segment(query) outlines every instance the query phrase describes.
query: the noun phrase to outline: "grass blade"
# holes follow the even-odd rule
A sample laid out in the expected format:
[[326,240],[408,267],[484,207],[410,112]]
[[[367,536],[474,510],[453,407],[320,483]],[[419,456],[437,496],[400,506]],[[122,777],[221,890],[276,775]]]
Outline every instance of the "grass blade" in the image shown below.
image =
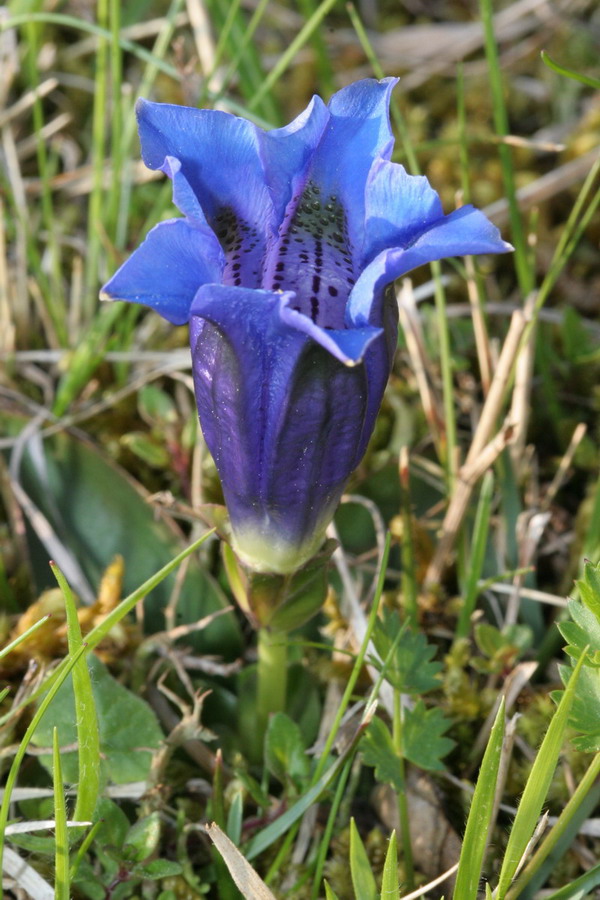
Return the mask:
[[53,733],[53,778],[55,825],[55,900],[69,900],[70,896],[69,881],[69,842],[67,820],[59,742],[58,730],[55,726]]
[[470,809],[462,845],[454,892],[454,900],[474,900],[477,896],[484,856],[489,834],[489,830],[493,813],[495,793],[503,743],[505,721],[504,698],[497,714],[484,755]]
[[[509,211],[511,230],[511,239],[515,249],[515,264],[518,281],[523,297],[528,297],[534,286],[534,278],[529,261],[529,253],[526,236],[516,194],[516,186],[512,161],[511,149],[508,144],[500,141],[498,148]],[[504,138],[509,134],[508,116],[504,96],[503,82],[494,27],[494,7],[493,0],[480,0],[480,10],[484,31],[485,50],[487,58],[495,128],[499,137]]]
[[546,900],[581,900],[591,894],[592,891],[600,885],[600,864],[598,864],[570,884],[551,894],[546,896]]
[[492,470],[486,473],[482,484],[473,532],[471,559],[469,563],[467,580],[463,605],[460,612],[455,634],[456,638],[466,637],[469,632],[471,618],[480,589],[478,585],[483,566],[490,522],[490,510],[493,493],[494,480]]
[[18,636],[14,640],[4,647],[0,649],[0,660],[7,655],[19,645],[23,642],[28,640],[30,636],[36,632],[50,618],[51,614],[49,613],[34,624],[23,633]]
[[2,803],[0,807],[0,871],[2,871],[2,861],[4,842],[4,837],[10,806],[12,793],[20,767],[32,737],[38,725],[50,704],[58,692],[62,684],[86,649],[86,645],[82,645],[74,656],[66,658],[64,665],[57,671],[57,675],[33,717],[18,748],[7,776]]
[[598,789],[598,779],[600,775],[600,753],[596,754],[584,776],[578,784],[575,791],[562,811],[555,825],[544,839],[507,894],[507,900],[516,900],[535,877],[551,854],[556,850],[565,836],[569,837],[569,829],[578,828],[582,818],[592,814],[592,809],[586,811],[585,807],[592,799],[592,808],[596,805],[593,799],[593,791]]
[[584,75],[559,64],[550,57],[545,50],[541,50],[541,56],[542,60],[548,68],[561,75],[591,87],[596,90],[600,90],[600,80]]
[[[88,820],[92,818],[98,799],[100,788],[100,738],[92,685],[86,658],[81,657],[72,672],[78,747],[78,768],[79,776],[77,797],[74,815],[76,821]],[[63,594],[66,611],[69,653],[73,655],[83,645],[83,641],[77,611],[72,593],[64,576],[55,563],[50,564]]]
[[368,856],[362,840],[356,827],[354,817],[350,823],[350,867],[352,883],[356,897],[362,900],[377,900],[377,887]]
[[[86,636],[86,647],[88,652],[94,649],[113,627],[117,624],[148,594],[189,556],[199,548],[207,538],[214,534],[214,529],[211,529],[187,547],[126,598],[100,623],[91,630]],[[72,665],[72,660],[68,657],[56,668],[36,690],[31,693],[24,702],[0,718],[0,726],[30,703],[36,700],[51,687],[54,689],[57,680],[64,681],[65,668],[68,672]]]
[[584,650],[574,670],[536,756],[512,826],[501,869],[496,893],[498,900],[504,899],[534,831],[557,764],[579,674],[588,650]]
[[297,35],[286,49],[254,95],[249,105],[249,109],[254,109],[266,94],[268,94],[286,70],[294,57],[308,40],[327,14],[335,4],[337,0],[323,0],[314,13],[305,23]]
[[397,865],[397,846],[396,831],[393,830],[389,842],[385,860],[382,880],[381,895],[381,900],[399,900],[399,889]]

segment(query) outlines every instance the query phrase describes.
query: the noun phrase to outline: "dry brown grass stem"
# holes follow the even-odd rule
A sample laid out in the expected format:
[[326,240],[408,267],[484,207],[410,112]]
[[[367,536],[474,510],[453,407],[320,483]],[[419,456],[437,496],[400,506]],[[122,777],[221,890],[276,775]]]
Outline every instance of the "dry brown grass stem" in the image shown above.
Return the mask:
[[434,368],[428,356],[425,346],[420,319],[415,300],[411,279],[404,279],[398,295],[399,320],[406,342],[412,370],[415,376],[422,405],[436,448],[440,450],[443,427],[443,418],[440,401],[435,390],[432,375]]
[[524,453],[531,410],[531,394],[537,330],[535,326],[530,329],[517,358],[515,369],[515,377],[510,414],[515,426],[515,430],[510,450],[513,464],[518,475],[523,468]]
[[[140,41],[157,36],[165,28],[166,22],[165,17],[157,17],[122,28],[120,32],[121,38],[132,41]],[[64,58],[70,60],[96,52],[100,38],[91,36],[80,40],[64,49]],[[173,24],[176,29],[186,26],[189,20],[187,12],[181,12],[173,19]]]
[[[85,195],[90,193],[93,183],[92,165],[86,164],[75,169],[61,173],[49,179],[49,186],[52,191],[64,190],[66,197],[76,197]],[[164,178],[162,172],[147,169],[143,163],[139,160],[132,163],[132,184],[142,184]],[[31,179],[26,182],[26,189],[27,195],[34,197],[42,194],[43,186],[41,179]],[[103,175],[103,186],[109,188],[112,175],[112,167],[110,161],[105,164]]]
[[493,464],[510,441],[513,428],[511,423],[507,421],[499,432],[472,463],[464,465],[459,471],[455,486],[442,526],[440,538],[425,577],[425,587],[431,588],[439,584],[448,561],[466,512],[470,503],[475,485],[482,476]]
[[4,205],[0,197],[0,352],[10,352],[14,350],[15,342],[15,328],[10,313],[9,288],[9,282],[6,252],[4,208]]
[[57,78],[51,77],[42,82],[34,89],[28,91],[19,98],[12,106],[0,111],[0,128],[4,127],[12,120],[28,110],[32,107],[36,100],[44,97],[51,92],[58,86],[59,82]]
[[531,318],[533,302],[531,297],[527,302],[524,310],[515,312],[511,318],[510,325],[501,352],[488,395],[483,406],[480,418],[463,468],[468,469],[476,463],[477,458],[490,440],[495,424],[498,420],[507,386],[514,368],[524,332]]
[[587,425],[584,423],[579,423],[575,428],[568,447],[562,458],[554,477],[546,492],[544,499],[541,505],[541,509],[545,511],[549,509],[566,478],[575,454],[587,431]]
[[[418,25],[396,29],[374,39],[373,45],[384,70],[395,71],[401,59],[401,65],[409,70],[402,79],[401,89],[408,93],[426,82],[434,75],[449,71],[454,75],[456,63],[472,54],[483,46],[483,30],[480,22],[462,23],[442,23]],[[539,38],[540,27],[556,20],[569,4],[569,0],[562,0],[552,5],[546,0],[518,0],[494,16],[494,30],[498,43],[513,49],[520,40],[532,34]]]
[[492,438],[493,430],[501,413],[506,390],[515,365],[522,338],[531,316],[532,298],[524,311],[517,311],[513,314],[509,328],[476,430],[464,464],[460,469],[442,526],[440,539],[426,574],[425,586],[430,587],[439,584],[472,496],[475,485],[513,438],[515,424],[508,418],[498,433]]
[[[214,70],[215,54],[215,46],[212,33],[209,15],[202,0],[185,0],[199,63],[204,76],[208,76]],[[214,79],[210,80],[209,91],[219,86],[214,83]]]
[[46,143],[51,138],[65,129],[73,120],[73,116],[70,113],[66,112],[58,115],[43,126],[38,133],[30,136],[19,141],[17,145],[17,155],[20,161],[23,161],[36,153],[39,137]]
[[482,388],[484,396],[488,396],[492,378],[492,367],[488,333],[477,286],[475,267],[473,257],[467,256],[465,260],[467,292],[470,306],[477,354]]

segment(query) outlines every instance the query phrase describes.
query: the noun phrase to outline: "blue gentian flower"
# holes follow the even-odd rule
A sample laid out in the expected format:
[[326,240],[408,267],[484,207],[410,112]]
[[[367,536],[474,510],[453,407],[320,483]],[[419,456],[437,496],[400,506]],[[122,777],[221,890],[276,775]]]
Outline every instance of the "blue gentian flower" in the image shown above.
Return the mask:
[[143,160],[149,168],[162,170],[172,180],[174,202],[184,216],[160,223],[106,285],[102,297],[148,304],[176,326],[189,321],[196,398],[203,434],[219,472],[230,519],[232,545],[239,558],[257,571],[291,572],[317,552],[349,477],[364,454],[379,409],[397,341],[397,308],[391,282],[415,267],[447,256],[504,252],[510,248],[482,213],[468,205],[445,216],[438,196],[425,178],[409,176],[401,165],[390,162],[393,143],[388,110],[395,79],[359,81],[337,92],[326,106],[317,96],[289,126],[266,132],[247,121],[223,112],[140,101],[137,108]]

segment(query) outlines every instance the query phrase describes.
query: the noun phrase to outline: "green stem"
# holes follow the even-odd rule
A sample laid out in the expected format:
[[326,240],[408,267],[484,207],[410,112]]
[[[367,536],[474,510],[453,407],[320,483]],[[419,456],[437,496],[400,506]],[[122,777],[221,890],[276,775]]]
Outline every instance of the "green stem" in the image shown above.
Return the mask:
[[257,740],[261,748],[270,715],[277,712],[284,711],[285,707],[287,684],[287,657],[288,653],[287,634],[279,631],[273,633],[268,627],[263,627],[258,630],[258,663],[257,686]]
[[414,887],[414,868],[411,841],[410,822],[407,798],[407,790],[405,772],[405,763],[402,753],[402,730],[403,724],[402,701],[401,692],[394,690],[393,728],[393,742],[398,758],[398,764],[403,788],[397,795],[399,819],[402,839],[403,855],[405,870],[405,890],[412,893]]

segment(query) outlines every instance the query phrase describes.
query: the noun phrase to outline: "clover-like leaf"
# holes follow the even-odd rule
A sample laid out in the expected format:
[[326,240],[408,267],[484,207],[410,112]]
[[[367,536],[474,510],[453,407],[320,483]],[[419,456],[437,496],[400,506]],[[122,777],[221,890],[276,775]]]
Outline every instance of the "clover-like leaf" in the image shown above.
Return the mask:
[[181,874],[183,870],[181,865],[176,862],[160,859],[156,859],[144,864],[139,864],[133,867],[132,873],[138,877],[150,880],[157,880],[165,878],[170,878]]
[[[432,660],[436,653],[436,647],[428,643],[423,633],[406,628],[398,642],[392,658],[386,669],[386,678],[395,689],[406,694],[419,695],[440,687],[440,675],[442,663]],[[385,660],[396,637],[403,624],[397,611],[384,610],[383,619],[377,624],[372,638],[381,660],[373,660],[374,664],[381,670],[381,661]]]
[[308,760],[305,750],[305,744],[298,724],[283,713],[277,713],[271,717],[268,727],[265,742],[265,763],[268,769],[282,784],[287,785],[291,781],[299,788],[308,775]]
[[402,752],[404,757],[421,768],[439,772],[444,769],[441,759],[450,752],[456,742],[444,736],[451,725],[451,721],[439,707],[426,708],[424,702],[419,700],[412,709],[405,709],[402,731]]
[[584,564],[584,576],[577,583],[582,601],[587,608],[594,616],[600,629],[600,562],[594,565],[590,561],[586,560]]
[[[579,733],[572,741],[573,746],[582,751],[589,752],[600,752],[600,668],[584,665],[580,671],[569,719],[569,725]],[[571,676],[573,669],[568,666],[559,666],[562,681],[566,685]],[[551,697],[557,704],[565,691],[553,691]]]
[[125,837],[125,844],[132,852],[130,858],[137,862],[142,862],[150,857],[157,847],[160,839],[161,827],[160,816],[158,812],[154,812],[149,815],[142,818],[132,825]]
[[397,792],[405,789],[400,768],[398,755],[394,747],[391,734],[386,724],[379,717],[374,717],[369,725],[360,745],[364,763],[375,768],[375,776],[378,782],[391,784]]

